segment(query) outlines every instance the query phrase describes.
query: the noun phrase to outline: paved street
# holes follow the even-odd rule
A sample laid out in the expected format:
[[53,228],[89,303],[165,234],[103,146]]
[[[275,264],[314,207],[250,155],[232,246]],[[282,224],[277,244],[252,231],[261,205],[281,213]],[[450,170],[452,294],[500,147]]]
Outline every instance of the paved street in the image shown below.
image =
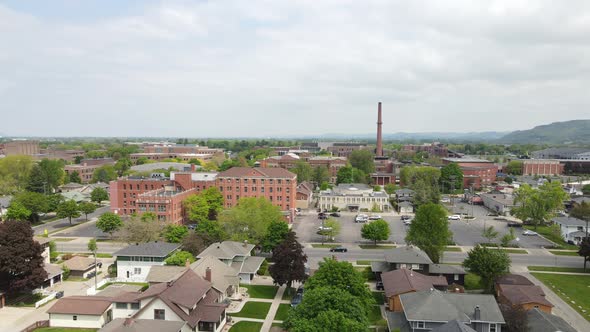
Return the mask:
[[[67,218],[57,220],[33,227],[35,235],[43,235],[46,229],[50,233],[52,233],[68,227],[86,222],[86,218],[83,214],[80,218],[72,219],[72,225]],[[98,208],[94,213],[88,215],[88,219],[97,218],[102,214],[109,211],[110,207],[108,205],[103,207]]]
[[[87,246],[88,242],[91,238],[89,237],[87,238],[78,238],[72,241],[67,242],[57,241],[56,246],[57,251],[61,252],[80,253],[88,252]],[[98,242],[97,244],[98,248],[97,252],[111,254],[128,245],[124,243],[114,242]]]

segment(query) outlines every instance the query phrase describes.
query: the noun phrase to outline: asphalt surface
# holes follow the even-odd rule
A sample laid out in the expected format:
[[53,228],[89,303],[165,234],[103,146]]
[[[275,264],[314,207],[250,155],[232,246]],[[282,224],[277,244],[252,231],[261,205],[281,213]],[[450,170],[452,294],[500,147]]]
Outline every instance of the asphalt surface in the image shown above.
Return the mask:
[[[34,226],[33,229],[36,235],[43,235],[46,229],[49,233],[53,233],[62,229],[70,227],[76,225],[81,224],[86,222],[86,218],[84,214],[79,218],[72,219],[71,225],[67,218],[57,220],[40,225]],[[88,215],[88,220],[99,217],[102,214],[109,211],[110,207],[108,206],[98,208],[94,213]]]

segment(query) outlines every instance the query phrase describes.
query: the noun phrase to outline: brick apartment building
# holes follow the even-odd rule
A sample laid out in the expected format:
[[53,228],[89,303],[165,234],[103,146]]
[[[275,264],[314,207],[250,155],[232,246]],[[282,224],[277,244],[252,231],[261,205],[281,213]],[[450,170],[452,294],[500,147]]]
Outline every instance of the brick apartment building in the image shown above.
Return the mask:
[[375,172],[370,175],[372,180],[372,184],[383,186],[391,183],[394,184],[396,183],[396,175],[397,169],[396,164],[392,160],[387,157],[375,157],[374,162],[375,168]]
[[335,156],[348,158],[353,151],[359,150],[368,149],[368,146],[366,144],[358,143],[340,143],[336,142],[331,146],[327,147],[327,151],[331,153]]
[[496,181],[496,177],[498,170],[498,166],[493,163],[493,162],[486,160],[474,158],[443,158],[443,164],[457,163],[463,173],[463,187],[468,188],[472,187],[475,189],[479,189],[483,187],[491,185],[492,183]]
[[435,156],[443,158],[448,157],[449,152],[447,148],[444,144],[437,142],[431,143],[425,143],[421,145],[407,144],[402,147],[402,151],[409,152],[413,152],[415,153],[420,152],[427,152],[429,156]]
[[4,152],[6,156],[15,155],[28,155],[33,156],[38,155],[40,151],[39,146],[39,141],[33,140],[13,140],[15,141],[6,142],[4,145]]
[[300,156],[290,153],[280,156],[275,156],[269,157],[260,161],[260,166],[263,168],[278,168],[291,169],[295,168],[298,162],[302,161],[307,163],[312,167],[325,167],[328,169],[330,176],[330,182],[335,184],[337,175],[339,169],[347,165],[347,159],[343,157],[330,157],[324,156],[308,157]]
[[530,159],[526,160],[522,160],[523,164],[522,175],[562,175],[564,171],[564,165],[558,160],[536,159]]
[[188,197],[212,186],[217,186],[220,190],[224,197],[226,208],[235,206],[240,197],[266,197],[275,205],[280,207],[282,211],[287,211],[291,213],[295,206],[297,180],[296,175],[281,168],[271,169],[236,167],[220,173],[190,172],[172,172],[169,178],[156,174],[151,177],[126,177],[110,183],[110,191],[111,211],[122,215],[126,215],[134,213],[141,214],[145,212],[152,212],[158,215],[159,220],[165,220],[177,223],[182,223],[184,219],[182,202]]
[[64,170],[68,176],[74,172],[78,172],[82,183],[87,183],[91,182],[94,172],[98,168],[104,165],[114,165],[115,161],[111,158],[99,158],[95,159],[83,159],[80,164],[66,165],[64,166]]

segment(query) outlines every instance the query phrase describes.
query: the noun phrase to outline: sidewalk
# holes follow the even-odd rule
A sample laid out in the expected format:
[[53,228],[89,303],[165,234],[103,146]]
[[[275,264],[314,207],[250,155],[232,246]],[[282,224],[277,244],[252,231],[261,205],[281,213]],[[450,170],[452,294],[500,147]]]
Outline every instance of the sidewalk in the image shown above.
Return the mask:
[[265,319],[262,327],[261,332],[269,332],[272,326],[273,320],[282,301],[282,297],[285,290],[286,290],[286,286],[281,286],[278,291],[273,300],[269,311]]

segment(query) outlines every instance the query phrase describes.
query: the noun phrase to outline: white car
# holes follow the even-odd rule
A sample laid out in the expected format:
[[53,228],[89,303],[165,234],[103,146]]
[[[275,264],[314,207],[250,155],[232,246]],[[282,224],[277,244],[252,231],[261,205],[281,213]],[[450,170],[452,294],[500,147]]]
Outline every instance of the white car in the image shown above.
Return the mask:
[[523,233],[523,235],[530,236],[537,236],[538,234],[538,233],[531,230],[525,230]]
[[357,223],[363,223],[368,221],[369,219],[369,217],[365,215],[361,214],[360,214],[356,216],[355,221]]
[[447,218],[450,220],[461,220],[461,216],[459,215],[452,215]]
[[412,224],[412,220],[410,218],[409,220],[405,220],[403,221],[404,225],[411,225]]
[[332,229],[331,227],[325,226],[319,226],[318,229],[318,231],[331,231]]

